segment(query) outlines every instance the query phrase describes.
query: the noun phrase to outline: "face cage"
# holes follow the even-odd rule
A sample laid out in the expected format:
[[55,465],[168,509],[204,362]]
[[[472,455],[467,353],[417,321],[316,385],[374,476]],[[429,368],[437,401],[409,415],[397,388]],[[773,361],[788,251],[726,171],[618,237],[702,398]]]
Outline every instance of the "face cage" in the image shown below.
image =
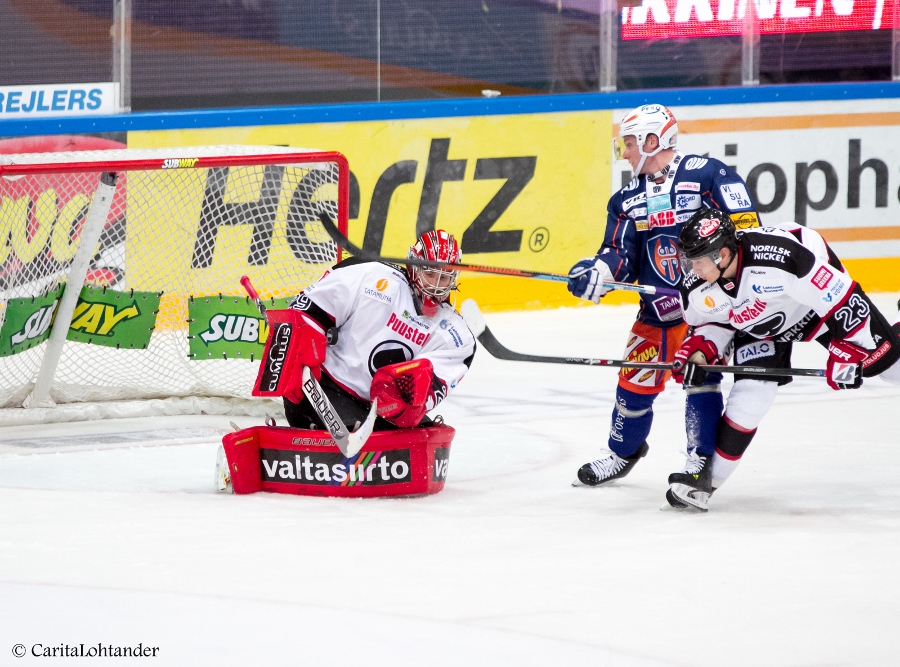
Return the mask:
[[[412,267],[414,283],[421,294],[439,303],[446,301],[449,297],[451,291],[455,290],[459,271],[446,271],[442,269],[436,269],[420,267]],[[423,277],[426,273],[430,276],[434,276],[433,283],[439,283],[442,277],[449,276],[450,280],[449,284],[445,287],[441,287],[437,284],[425,284]]]
[[692,275],[696,275],[693,271],[693,262],[703,259],[709,259],[717,268],[721,262],[722,258],[719,253],[720,249],[716,249],[692,258],[688,258],[680,249],[678,253],[678,257],[682,273],[683,276]]

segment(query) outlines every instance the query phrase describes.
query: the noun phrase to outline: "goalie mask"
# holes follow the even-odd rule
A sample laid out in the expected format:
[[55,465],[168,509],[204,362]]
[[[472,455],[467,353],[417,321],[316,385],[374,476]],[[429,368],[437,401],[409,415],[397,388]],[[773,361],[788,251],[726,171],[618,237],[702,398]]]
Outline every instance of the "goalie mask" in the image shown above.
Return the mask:
[[[455,289],[459,271],[430,268],[408,265],[407,272],[417,306],[423,316],[432,317],[437,314],[440,304],[448,300],[451,291]],[[408,257],[436,262],[455,264],[461,261],[461,252],[455,238],[444,230],[437,230],[424,233],[409,250]]]
[[[614,140],[614,151],[616,159],[620,160],[624,159],[625,146],[623,138],[634,135],[641,158],[633,173],[635,177],[639,176],[647,159],[663,150],[676,147],[678,131],[677,122],[672,112],[663,105],[653,104],[639,107],[626,115],[619,125],[619,137]],[[656,149],[649,153],[644,153],[644,145],[649,135],[655,135],[659,141]]]

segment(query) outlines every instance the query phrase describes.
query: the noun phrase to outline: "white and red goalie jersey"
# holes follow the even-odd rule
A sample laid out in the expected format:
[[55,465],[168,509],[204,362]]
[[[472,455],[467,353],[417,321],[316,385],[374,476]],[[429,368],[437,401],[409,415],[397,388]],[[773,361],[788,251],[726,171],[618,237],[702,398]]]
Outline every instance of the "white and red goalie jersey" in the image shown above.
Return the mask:
[[389,264],[349,259],[339,264],[294,299],[289,307],[303,312],[305,318],[314,322],[324,331],[335,327],[338,331],[337,343],[329,346],[322,368],[340,387],[361,400],[371,401],[370,392],[373,376],[379,368],[415,359],[428,359],[433,367],[433,376],[425,408],[430,411],[456,387],[468,370],[475,352],[475,339],[462,318],[448,303],[442,303],[435,316],[430,318],[418,314],[406,273],[399,267]]
[[835,339],[845,340],[870,351],[876,347],[870,328],[870,307],[836,256],[817,232],[792,223],[737,232],[738,275],[732,280],[721,278],[716,283],[707,283],[693,274],[687,274],[681,286],[684,318],[696,333],[713,342],[721,355],[727,357],[735,330],[741,330],[754,337],[786,342],[813,340],[827,331]]

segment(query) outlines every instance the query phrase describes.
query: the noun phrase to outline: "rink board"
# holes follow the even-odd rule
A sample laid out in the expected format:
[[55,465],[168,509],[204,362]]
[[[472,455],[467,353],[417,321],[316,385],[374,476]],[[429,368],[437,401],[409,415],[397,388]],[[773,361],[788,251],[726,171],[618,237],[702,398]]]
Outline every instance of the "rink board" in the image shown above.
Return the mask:
[[[625,111],[649,101],[667,104],[679,120],[679,150],[717,158],[736,168],[758,200],[763,224],[798,221],[821,232],[858,281],[869,291],[900,290],[900,95],[900,85],[886,83],[647,91],[625,93],[504,97],[496,99],[309,106],[99,117],[88,121],[72,118],[55,124],[36,120],[17,125],[6,122],[2,134],[120,131],[131,148],[172,147],[225,143],[318,146],[346,154],[352,171],[349,234],[351,241],[393,257],[402,257],[419,230],[434,227],[447,229],[461,240],[465,262],[563,274],[579,259],[595,254],[605,233],[607,197],[631,177],[626,163],[613,162],[609,143]],[[578,305],[562,283],[472,274],[462,280],[463,297],[476,298],[486,312]],[[611,294],[609,303],[635,300],[633,295]]]

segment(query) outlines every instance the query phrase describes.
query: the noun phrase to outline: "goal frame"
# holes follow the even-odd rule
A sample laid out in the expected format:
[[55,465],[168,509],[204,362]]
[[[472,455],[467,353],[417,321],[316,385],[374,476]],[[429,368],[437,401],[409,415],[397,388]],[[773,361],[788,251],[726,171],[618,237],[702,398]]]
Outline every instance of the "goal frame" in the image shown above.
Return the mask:
[[[346,233],[349,212],[350,170],[346,157],[338,152],[307,149],[257,146],[199,146],[156,149],[114,149],[107,151],[75,151],[67,153],[37,153],[0,156],[0,180],[14,181],[22,177],[61,174],[100,174],[101,178],[96,190],[91,195],[91,202],[79,237],[79,247],[65,271],[66,289],[60,301],[32,391],[23,402],[26,412],[46,412],[40,408],[54,410],[57,405],[49,393],[80,293],[85,284],[90,261],[108,219],[115,188],[116,175],[129,172],[242,167],[264,167],[270,165],[309,167],[325,164],[337,166],[337,224]],[[335,261],[341,261],[342,249],[335,244]],[[71,418],[44,418],[34,421],[67,421]],[[228,149],[247,151],[243,154],[225,154]],[[222,151],[222,155],[202,155],[210,151]],[[33,423],[27,418],[13,420],[22,423]],[[45,159],[53,154],[58,161]]]

